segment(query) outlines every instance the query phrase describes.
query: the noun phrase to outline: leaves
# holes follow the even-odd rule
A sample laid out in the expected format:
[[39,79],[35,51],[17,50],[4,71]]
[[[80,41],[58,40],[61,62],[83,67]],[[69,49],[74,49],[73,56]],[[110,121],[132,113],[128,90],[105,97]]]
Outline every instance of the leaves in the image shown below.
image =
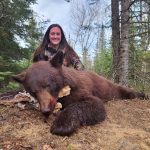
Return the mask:
[[[14,62],[14,60],[20,60],[23,58],[31,59],[31,54],[35,48],[36,45],[40,38],[43,33],[43,28],[46,22],[42,21],[39,27],[38,23],[35,18],[34,13],[30,5],[36,3],[36,0],[2,0],[4,1],[0,1],[0,57],[1,55],[0,61],[1,61],[5,62],[5,64]],[[21,47],[21,43],[27,43],[29,44],[25,44],[26,48]]]
[[37,46],[37,44],[41,38],[41,35],[42,37],[45,26],[49,21],[46,21],[42,20],[39,22],[36,21],[37,16],[35,16],[33,11],[31,5],[36,3],[36,0],[2,0],[4,1],[0,1],[0,70],[5,73],[7,72],[5,71],[17,72],[28,67],[29,66],[33,51],[34,51]]

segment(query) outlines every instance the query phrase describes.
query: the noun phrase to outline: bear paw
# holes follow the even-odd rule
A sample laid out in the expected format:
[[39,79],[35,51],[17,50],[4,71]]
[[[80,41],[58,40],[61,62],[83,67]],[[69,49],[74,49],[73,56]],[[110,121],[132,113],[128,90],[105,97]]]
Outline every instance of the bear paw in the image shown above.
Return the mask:
[[73,112],[69,110],[64,110],[66,111],[62,111],[59,115],[58,114],[51,128],[51,133],[53,134],[65,136],[69,136],[70,135],[77,130],[77,129],[80,125],[80,122],[77,116],[78,115],[73,114]]

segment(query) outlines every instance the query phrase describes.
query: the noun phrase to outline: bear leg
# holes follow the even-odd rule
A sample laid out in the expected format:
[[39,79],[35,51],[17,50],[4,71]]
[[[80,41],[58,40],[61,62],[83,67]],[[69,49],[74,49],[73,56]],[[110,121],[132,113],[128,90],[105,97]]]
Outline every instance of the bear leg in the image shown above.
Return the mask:
[[78,128],[83,125],[93,125],[105,119],[106,113],[103,103],[99,98],[92,96],[88,97],[87,97],[85,101],[79,101],[68,106],[63,110],[58,115],[53,123],[52,127],[51,128],[51,133],[64,136],[68,136],[75,132],[77,129]]

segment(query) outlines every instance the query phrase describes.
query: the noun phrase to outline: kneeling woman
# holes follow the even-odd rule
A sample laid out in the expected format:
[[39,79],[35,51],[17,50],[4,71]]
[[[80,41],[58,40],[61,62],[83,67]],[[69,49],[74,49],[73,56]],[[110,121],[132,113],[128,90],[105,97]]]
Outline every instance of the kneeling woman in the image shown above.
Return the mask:
[[71,66],[78,70],[83,70],[84,68],[84,67],[79,58],[79,57],[73,49],[68,43],[66,39],[63,31],[60,25],[56,24],[53,24],[49,26],[44,36],[43,40],[41,44],[36,50],[33,57],[33,62],[36,62],[40,60],[49,60],[57,53],[55,52],[62,51],[64,54],[64,59],[63,64],[68,67]]

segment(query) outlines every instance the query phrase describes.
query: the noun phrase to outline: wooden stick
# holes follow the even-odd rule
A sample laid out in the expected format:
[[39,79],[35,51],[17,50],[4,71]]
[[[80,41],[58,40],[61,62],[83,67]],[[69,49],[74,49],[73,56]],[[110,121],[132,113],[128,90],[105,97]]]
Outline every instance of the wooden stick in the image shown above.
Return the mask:
[[0,98],[0,104],[13,103],[25,102],[29,102],[30,100],[30,98],[28,97],[22,97],[18,98],[14,98],[9,100],[1,100]]

